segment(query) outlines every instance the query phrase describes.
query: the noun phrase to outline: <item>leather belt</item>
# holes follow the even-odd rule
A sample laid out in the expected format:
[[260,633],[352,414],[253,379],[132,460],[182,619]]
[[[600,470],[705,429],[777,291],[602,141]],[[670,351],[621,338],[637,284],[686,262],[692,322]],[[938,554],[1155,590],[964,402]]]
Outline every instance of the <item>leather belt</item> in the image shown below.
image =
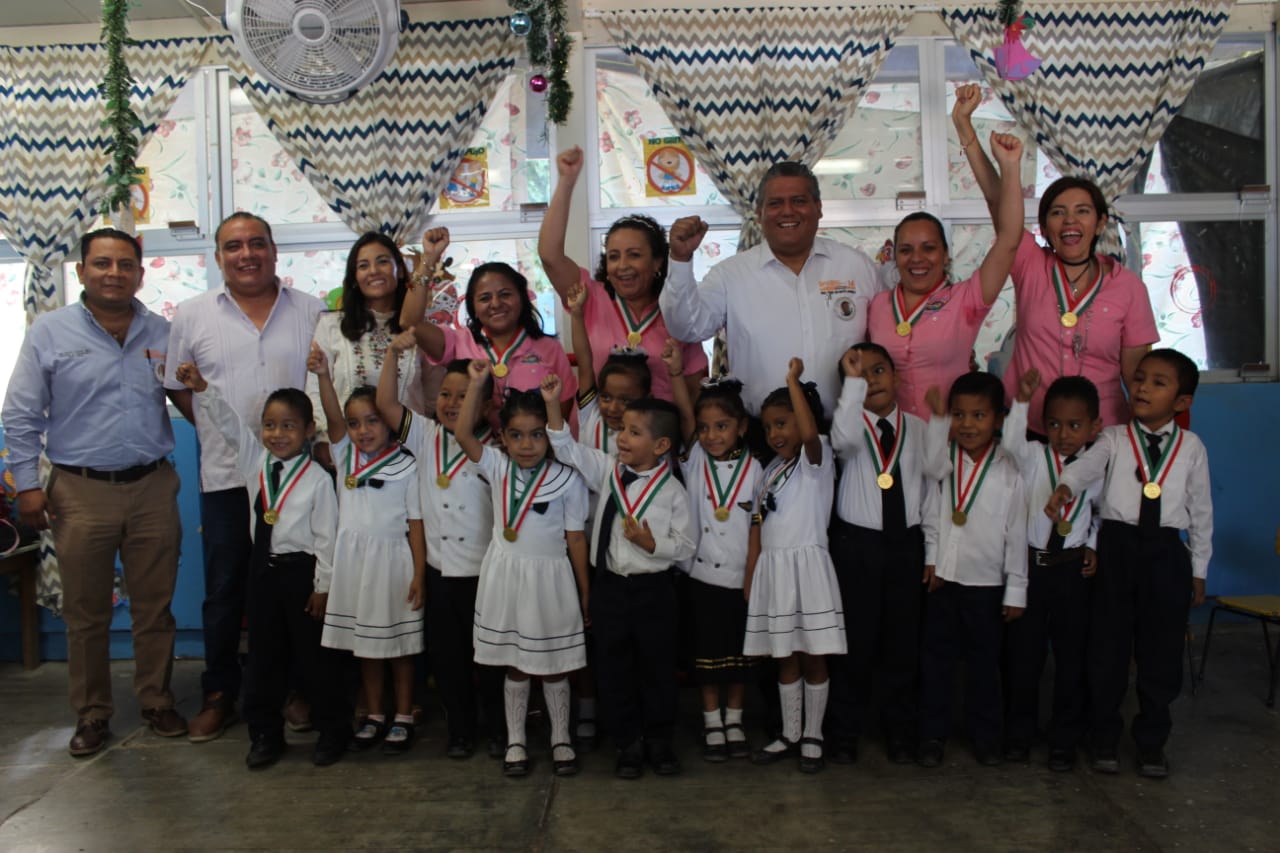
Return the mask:
[[167,458],[161,458],[152,462],[124,469],[112,471],[101,470],[87,467],[66,465],[54,462],[54,466],[61,470],[90,479],[107,482],[113,484],[126,484],[135,482],[152,473],[167,463]]

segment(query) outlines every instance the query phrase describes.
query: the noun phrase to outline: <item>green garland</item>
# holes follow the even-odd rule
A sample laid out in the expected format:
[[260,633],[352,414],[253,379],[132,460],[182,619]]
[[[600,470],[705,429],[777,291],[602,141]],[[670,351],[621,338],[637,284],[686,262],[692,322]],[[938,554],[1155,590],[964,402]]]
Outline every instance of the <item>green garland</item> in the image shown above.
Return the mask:
[[117,210],[127,210],[132,202],[132,187],[140,182],[140,173],[135,163],[139,152],[138,135],[142,125],[130,102],[130,94],[134,81],[123,55],[124,46],[136,44],[128,35],[128,16],[129,0],[103,0],[101,41],[107,47],[107,66],[99,91],[105,99],[106,117],[100,125],[111,133],[106,149],[113,157],[108,170],[108,191],[101,209],[105,216]]
[[546,99],[548,119],[557,125],[564,125],[570,109],[573,93],[568,81],[568,64],[573,42],[567,31],[566,0],[516,0],[510,5],[529,14],[531,26],[526,36],[526,44],[531,66],[537,69],[547,68],[548,87]]
[[1020,17],[1020,8],[1021,4],[1020,0],[1001,0],[1000,4],[999,15],[1001,24],[1005,27],[1010,27],[1014,25]]

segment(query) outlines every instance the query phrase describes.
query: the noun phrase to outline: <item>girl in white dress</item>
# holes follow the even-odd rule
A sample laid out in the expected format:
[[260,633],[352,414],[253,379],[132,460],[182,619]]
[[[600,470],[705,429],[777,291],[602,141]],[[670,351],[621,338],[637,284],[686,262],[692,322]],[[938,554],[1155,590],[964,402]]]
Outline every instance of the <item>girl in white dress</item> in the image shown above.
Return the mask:
[[763,402],[760,413],[767,442],[777,455],[764,471],[756,498],[756,511],[748,553],[745,586],[748,609],[744,655],[769,655],[777,659],[783,727],[782,736],[751,756],[754,763],[769,764],[800,752],[799,770],[813,774],[824,767],[822,729],[829,687],[825,655],[847,652],[840,592],[828,550],[827,529],[834,494],[835,468],[831,445],[819,432],[823,406],[812,384],[800,384],[804,366],[800,358],[791,358],[786,387],[775,390]]
[[[423,616],[426,547],[415,460],[394,441],[392,428],[378,414],[375,389],[365,385],[354,390],[343,408],[329,376],[327,358],[314,343],[307,365],[318,381],[338,476],[339,521],[335,547],[335,566],[321,642],[328,647],[352,651],[361,662],[362,692],[367,714],[360,722],[351,748],[365,750],[382,740],[384,754],[400,754],[408,750],[415,736],[412,712],[414,657],[423,650]],[[389,723],[383,709],[385,668],[389,660],[397,711]]]
[[509,739],[503,765],[505,776],[527,776],[529,760],[525,734],[530,676],[541,676],[550,725],[553,764],[555,775],[574,775],[579,767],[569,735],[570,688],[565,675],[586,665],[584,622],[588,596],[587,487],[575,470],[550,459],[545,404],[539,391],[509,392],[499,416],[506,453],[481,443],[473,434],[484,385],[491,371],[489,361],[475,360],[469,367],[470,384],[458,416],[455,437],[460,447],[490,480],[494,519],[493,536],[482,564],[477,592],[474,640],[476,663],[505,667],[504,700]]

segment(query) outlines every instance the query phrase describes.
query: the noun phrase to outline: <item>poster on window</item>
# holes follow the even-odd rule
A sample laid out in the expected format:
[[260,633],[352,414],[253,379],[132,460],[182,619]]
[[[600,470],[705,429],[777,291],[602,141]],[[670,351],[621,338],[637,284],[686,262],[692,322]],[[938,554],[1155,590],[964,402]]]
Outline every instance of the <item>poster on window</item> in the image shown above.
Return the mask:
[[468,148],[449,181],[441,197],[441,209],[482,208],[489,206],[488,157],[487,147]]
[[696,194],[696,178],[693,155],[679,137],[660,138],[648,138],[644,140],[646,179],[646,197],[682,196]]

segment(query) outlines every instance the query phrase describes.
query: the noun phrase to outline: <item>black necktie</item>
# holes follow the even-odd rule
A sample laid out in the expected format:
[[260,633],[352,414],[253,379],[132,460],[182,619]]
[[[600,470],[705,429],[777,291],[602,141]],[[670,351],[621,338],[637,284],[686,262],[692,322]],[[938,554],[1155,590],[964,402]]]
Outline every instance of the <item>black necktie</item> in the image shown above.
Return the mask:
[[[906,522],[905,502],[899,464],[895,463],[892,473],[894,482],[890,488],[881,490],[882,504],[882,530],[884,534],[895,537],[906,531]],[[879,418],[878,425],[881,434],[880,443],[882,451],[886,453],[891,452],[895,442],[895,431],[893,425],[885,418]]]
[[[1149,535],[1157,533],[1160,527],[1161,513],[1161,503],[1159,497],[1149,499],[1144,493],[1141,499],[1138,525],[1141,532]],[[1155,461],[1160,459],[1161,452],[1160,446],[1163,435],[1156,433],[1144,433],[1148,448],[1147,455],[1153,466]],[[1145,476],[1140,478],[1145,483]],[[1151,471],[1153,476],[1157,472]]]
[[[612,525],[618,513],[619,508],[615,499],[611,493],[605,496],[601,516],[600,532],[597,544],[595,565],[598,572],[604,572],[607,568],[607,557],[612,534]],[[621,475],[621,479],[624,495],[626,488],[636,481],[640,475],[626,468]]]
[[[267,524],[264,518],[264,514],[267,504],[267,493],[263,492],[254,504],[255,524],[253,547],[251,557],[251,568],[265,568],[271,551],[271,534],[273,525]],[[270,469],[270,494],[277,494],[279,489],[281,473],[284,463],[279,460],[274,460]]]
[[[1052,553],[1058,553],[1062,551],[1064,547],[1064,537],[1058,532],[1058,522],[1056,519],[1052,524],[1049,538],[1045,550]],[[1073,454],[1063,460],[1063,466],[1071,464],[1076,458]]]

